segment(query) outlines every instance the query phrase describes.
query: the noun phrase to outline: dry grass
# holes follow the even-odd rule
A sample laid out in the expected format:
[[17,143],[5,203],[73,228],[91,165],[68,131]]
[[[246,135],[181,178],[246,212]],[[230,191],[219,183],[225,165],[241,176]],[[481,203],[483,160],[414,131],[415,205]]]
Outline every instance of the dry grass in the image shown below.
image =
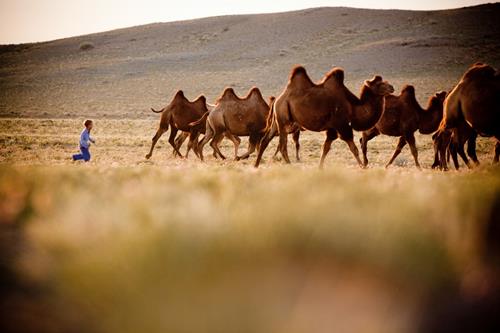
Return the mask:
[[[23,300],[31,307],[42,303],[42,314],[27,322],[40,330],[50,319],[53,326],[65,329],[78,326],[84,331],[123,332],[235,332],[332,332],[412,332],[417,322],[420,304],[433,290],[458,284],[468,270],[477,266],[476,235],[500,189],[499,169],[488,166],[493,143],[483,139],[479,141],[479,159],[485,163],[478,170],[442,173],[426,169],[420,172],[415,169],[409,152],[405,150],[395,167],[386,170],[382,167],[392,152],[396,139],[381,137],[374,140],[370,147],[372,167],[360,171],[344,142],[336,143],[324,171],[317,170],[322,135],[306,133],[303,137],[302,162],[286,165],[270,159],[276,143],[270,148],[264,166],[257,170],[251,166],[253,159],[241,162],[209,160],[203,164],[192,156],[187,160],[174,159],[164,137],[151,161],[144,160],[156,122],[132,120],[96,120],[95,137],[99,145],[92,149],[94,160],[87,164],[70,162],[82,120],[35,120],[5,119],[0,121],[0,183],[1,213],[4,226],[22,226],[26,233],[19,245],[24,249],[17,257],[16,274],[51,296]],[[432,161],[429,137],[418,137],[422,164],[428,167]],[[224,151],[231,157],[232,147],[225,142]]]

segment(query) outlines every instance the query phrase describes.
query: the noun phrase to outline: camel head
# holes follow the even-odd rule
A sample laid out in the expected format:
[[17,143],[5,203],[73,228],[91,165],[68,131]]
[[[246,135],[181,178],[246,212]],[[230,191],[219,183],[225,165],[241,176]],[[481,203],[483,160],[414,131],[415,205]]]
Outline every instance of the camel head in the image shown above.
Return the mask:
[[434,95],[441,103],[445,103],[444,102],[447,96],[447,92],[446,91],[442,91],[437,93]]
[[394,87],[386,81],[383,80],[381,76],[377,75],[373,78],[373,79],[365,81],[364,85],[375,94],[378,95],[382,96],[386,96],[393,93],[394,91]]
[[440,91],[442,92],[438,92],[432,96],[431,97],[429,103],[428,109],[430,109],[432,107],[442,110],[444,104],[445,98],[446,100],[447,92],[445,91]]

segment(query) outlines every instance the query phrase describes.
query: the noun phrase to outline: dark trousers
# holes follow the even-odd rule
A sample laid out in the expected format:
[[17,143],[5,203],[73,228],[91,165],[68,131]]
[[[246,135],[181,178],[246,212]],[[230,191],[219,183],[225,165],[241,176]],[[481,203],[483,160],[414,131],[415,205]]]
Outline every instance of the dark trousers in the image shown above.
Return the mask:
[[80,146],[80,150],[81,152],[80,154],[76,154],[72,156],[74,161],[79,160],[83,160],[86,162],[88,162],[90,160],[91,156],[88,148],[87,148]]

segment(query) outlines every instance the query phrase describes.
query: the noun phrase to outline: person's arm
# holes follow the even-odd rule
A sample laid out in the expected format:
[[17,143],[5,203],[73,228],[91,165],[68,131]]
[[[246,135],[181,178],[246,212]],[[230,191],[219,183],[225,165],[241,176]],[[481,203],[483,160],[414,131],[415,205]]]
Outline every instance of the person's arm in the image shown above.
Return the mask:
[[90,138],[90,134],[88,138],[89,140],[89,141],[93,143],[94,144],[96,144],[95,140],[91,137]]

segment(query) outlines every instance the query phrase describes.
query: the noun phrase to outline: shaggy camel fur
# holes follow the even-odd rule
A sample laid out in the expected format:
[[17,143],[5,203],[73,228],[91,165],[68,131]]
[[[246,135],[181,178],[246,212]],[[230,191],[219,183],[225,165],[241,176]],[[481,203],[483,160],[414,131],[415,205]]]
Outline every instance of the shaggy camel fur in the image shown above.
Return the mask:
[[385,96],[394,92],[393,87],[379,76],[375,76],[372,80],[365,81],[361,91],[361,95],[359,99],[344,86],[344,71],[339,68],[335,68],[328,73],[319,84],[312,83],[304,67],[298,66],[292,70],[286,88],[276,100],[272,109],[272,124],[266,129],[266,134],[261,142],[255,166],[259,165],[263,154],[272,138],[279,132],[281,152],[286,162],[290,163],[287,150],[287,134],[297,130],[297,125],[304,129],[318,132],[326,131],[326,137],[320,162],[322,168],[326,156],[330,149],[332,141],[339,137],[346,142],[360,166],[362,166],[358,150],[353,140],[353,130],[364,131],[374,126],[380,118],[384,110]]

